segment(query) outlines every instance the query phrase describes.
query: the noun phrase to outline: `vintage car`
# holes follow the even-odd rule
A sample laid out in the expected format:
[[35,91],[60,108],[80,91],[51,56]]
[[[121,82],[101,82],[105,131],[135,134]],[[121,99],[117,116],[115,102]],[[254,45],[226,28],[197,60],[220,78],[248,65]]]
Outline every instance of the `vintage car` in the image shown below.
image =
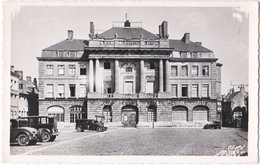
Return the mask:
[[215,121],[211,122],[205,125],[204,128],[205,129],[221,129],[221,122],[219,121]]
[[77,119],[76,122],[76,131],[79,132],[83,132],[85,130],[95,130],[99,132],[102,132],[107,130],[107,127],[104,127],[104,124],[102,120],[98,120],[96,117],[96,120],[92,119]]
[[22,117],[22,119],[27,119],[28,121],[28,126],[31,127],[32,127],[38,130],[37,133],[38,133],[39,141],[44,142],[54,141],[58,135],[57,123],[56,120],[55,116],[30,116],[26,117]]
[[10,142],[16,142],[21,146],[31,145],[35,145],[38,142],[37,131],[35,128],[28,127],[28,121],[25,119],[10,119]]

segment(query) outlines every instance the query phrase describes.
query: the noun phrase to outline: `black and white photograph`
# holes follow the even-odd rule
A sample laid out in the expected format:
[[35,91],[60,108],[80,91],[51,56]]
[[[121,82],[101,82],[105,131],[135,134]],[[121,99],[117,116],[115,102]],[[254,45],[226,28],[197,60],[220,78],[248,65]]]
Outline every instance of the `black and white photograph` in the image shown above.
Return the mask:
[[257,163],[259,154],[258,149],[259,110],[258,105],[258,3],[253,1],[228,3],[223,1],[218,3],[172,2],[113,2],[109,3],[93,2],[86,3],[74,1],[64,2],[13,2],[3,2],[3,16],[2,99],[3,161],[9,163],[154,163]]

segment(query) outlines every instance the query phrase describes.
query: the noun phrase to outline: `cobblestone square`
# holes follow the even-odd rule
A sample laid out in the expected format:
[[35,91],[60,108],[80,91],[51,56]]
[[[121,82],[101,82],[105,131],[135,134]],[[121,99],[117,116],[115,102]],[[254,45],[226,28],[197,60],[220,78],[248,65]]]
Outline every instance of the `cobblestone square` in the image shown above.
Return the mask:
[[141,156],[156,155],[160,156],[181,155],[192,156],[190,155],[208,156],[212,156],[223,150],[227,150],[230,145],[240,146],[245,146],[244,151],[247,151],[247,132],[242,131],[241,129],[229,128],[223,128],[219,130],[209,130],[198,128],[136,128],[110,128],[105,132],[97,132],[93,131],[77,132],[72,128],[70,129],[61,129],[60,134],[54,142],[44,143],[38,143],[34,146],[20,147],[21,146],[12,145],[10,149],[11,155],[109,155],[136,155]]

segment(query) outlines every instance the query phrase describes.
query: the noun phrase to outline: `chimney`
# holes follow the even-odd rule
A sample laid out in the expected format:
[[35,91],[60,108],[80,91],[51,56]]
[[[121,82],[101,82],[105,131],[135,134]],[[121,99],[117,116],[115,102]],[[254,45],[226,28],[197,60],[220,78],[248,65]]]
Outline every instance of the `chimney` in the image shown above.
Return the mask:
[[31,81],[31,76],[27,76],[26,79],[27,81]]
[[162,38],[162,27],[163,26],[159,25],[159,37]]
[[73,40],[73,31],[72,30],[68,30],[68,40],[71,41]]
[[14,67],[15,66],[11,65],[10,70],[12,72],[14,72]]
[[23,80],[23,71],[15,71],[15,73],[19,75],[19,79],[22,80]]
[[162,31],[162,35],[164,39],[168,39],[169,35],[168,34],[168,22],[167,21],[163,21],[161,25]]
[[190,33],[185,33],[182,39],[181,40],[186,43],[190,43]]
[[94,36],[95,31],[94,24],[93,22],[90,22],[90,32],[89,36],[92,40],[93,39],[95,35]]
[[202,44],[202,42],[194,42],[197,44],[201,46]]

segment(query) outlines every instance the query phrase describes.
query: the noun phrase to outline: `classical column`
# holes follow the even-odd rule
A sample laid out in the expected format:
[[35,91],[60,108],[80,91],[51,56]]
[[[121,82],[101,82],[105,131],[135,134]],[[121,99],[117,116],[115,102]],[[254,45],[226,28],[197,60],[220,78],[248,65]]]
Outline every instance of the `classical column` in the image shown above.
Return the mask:
[[96,91],[97,93],[101,93],[101,77],[100,66],[99,59],[96,59],[95,65],[96,69],[95,76],[95,83]]
[[89,92],[92,93],[93,93],[93,78],[94,80],[93,73],[93,61],[91,58],[89,61]]
[[161,59],[159,62],[159,92],[163,92],[163,62]]
[[144,60],[140,60],[140,93],[145,93],[145,82],[144,67]]
[[170,93],[170,68],[171,70],[169,60],[166,60],[165,65],[166,69],[164,70],[166,71],[165,82],[166,87],[164,88],[166,88],[166,92]]
[[119,93],[119,61],[117,60],[115,60],[115,74],[114,72],[115,76],[115,93]]

